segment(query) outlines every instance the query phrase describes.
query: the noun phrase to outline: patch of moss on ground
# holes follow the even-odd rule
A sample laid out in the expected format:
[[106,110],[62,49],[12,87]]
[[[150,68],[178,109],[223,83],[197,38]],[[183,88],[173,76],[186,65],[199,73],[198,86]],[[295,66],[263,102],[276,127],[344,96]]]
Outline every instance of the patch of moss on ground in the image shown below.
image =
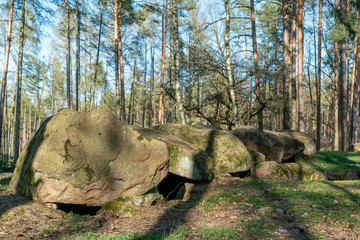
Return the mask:
[[105,210],[112,211],[116,213],[122,214],[124,215],[129,214],[133,216],[136,216],[139,212],[138,210],[130,206],[129,205],[128,200],[120,198],[119,199],[105,203],[101,208],[98,213]]

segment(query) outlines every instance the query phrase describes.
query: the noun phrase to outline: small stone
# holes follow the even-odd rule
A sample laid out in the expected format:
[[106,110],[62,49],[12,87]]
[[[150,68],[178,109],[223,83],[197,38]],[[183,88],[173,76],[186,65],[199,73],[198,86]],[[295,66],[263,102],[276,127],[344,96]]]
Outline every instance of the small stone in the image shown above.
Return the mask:
[[359,180],[359,175],[358,171],[351,169],[353,170],[349,170],[346,175],[345,180]]
[[281,227],[279,227],[278,231],[282,233],[286,233],[289,232],[285,229]]
[[262,216],[271,215],[274,213],[274,209],[271,207],[263,207],[257,210],[258,214]]
[[280,214],[284,214],[284,210],[280,209],[282,208],[277,208],[276,211]]

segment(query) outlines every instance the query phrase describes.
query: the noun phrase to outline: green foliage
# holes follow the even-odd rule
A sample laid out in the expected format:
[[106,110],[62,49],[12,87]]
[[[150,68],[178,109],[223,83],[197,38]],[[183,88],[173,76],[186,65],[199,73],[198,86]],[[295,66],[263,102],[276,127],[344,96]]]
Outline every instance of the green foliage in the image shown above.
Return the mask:
[[7,172],[13,172],[15,168],[15,165],[12,157],[8,155],[6,155],[0,154],[0,173]]
[[90,215],[85,215],[75,214],[72,212],[71,212],[65,215],[65,223],[77,223],[81,222],[86,221],[89,219]]

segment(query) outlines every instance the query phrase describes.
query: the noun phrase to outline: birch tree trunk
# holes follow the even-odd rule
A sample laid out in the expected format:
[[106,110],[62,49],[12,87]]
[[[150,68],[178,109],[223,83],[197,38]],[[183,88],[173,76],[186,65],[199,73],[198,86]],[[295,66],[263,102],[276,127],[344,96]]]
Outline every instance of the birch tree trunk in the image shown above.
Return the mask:
[[175,91],[177,104],[178,114],[180,118],[180,122],[181,124],[185,124],[185,115],[183,107],[181,90],[180,69],[180,44],[178,14],[178,9],[177,2],[176,0],[172,0],[173,14],[173,27],[174,33],[173,31],[174,39],[175,51],[174,55],[175,73]]

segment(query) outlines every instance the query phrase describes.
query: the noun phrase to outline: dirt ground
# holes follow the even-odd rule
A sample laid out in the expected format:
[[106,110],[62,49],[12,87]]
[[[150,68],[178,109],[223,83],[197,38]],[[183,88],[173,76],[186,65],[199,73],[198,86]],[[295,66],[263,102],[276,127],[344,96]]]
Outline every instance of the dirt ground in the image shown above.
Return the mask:
[[[232,228],[239,232],[239,239],[261,239],[265,237],[254,235],[253,230],[255,230],[243,223],[261,220],[261,215],[248,204],[221,202],[221,198],[208,212],[203,206],[209,203],[204,202],[204,196],[218,193],[222,187],[227,186],[238,188],[237,181],[227,177],[227,179],[219,179],[210,184],[205,192],[187,202],[179,201],[172,201],[159,203],[155,206],[142,208],[136,216],[124,216],[108,211],[104,211],[96,215],[84,217],[78,217],[78,219],[70,219],[67,213],[54,209],[47,205],[38,203],[10,194],[6,191],[0,192],[0,239],[61,239],[65,237],[74,236],[88,232],[111,234],[116,235],[130,232],[140,235],[151,233],[167,234],[181,227],[187,229],[192,232],[191,239],[196,239],[196,232],[199,226],[206,226],[212,228]],[[270,238],[275,239],[313,239],[306,233],[320,230],[325,239],[360,239],[359,226],[347,229],[336,229],[325,223],[321,222],[314,224],[299,223],[294,219],[290,217],[291,213],[278,211],[270,221],[274,221],[277,236]]]

